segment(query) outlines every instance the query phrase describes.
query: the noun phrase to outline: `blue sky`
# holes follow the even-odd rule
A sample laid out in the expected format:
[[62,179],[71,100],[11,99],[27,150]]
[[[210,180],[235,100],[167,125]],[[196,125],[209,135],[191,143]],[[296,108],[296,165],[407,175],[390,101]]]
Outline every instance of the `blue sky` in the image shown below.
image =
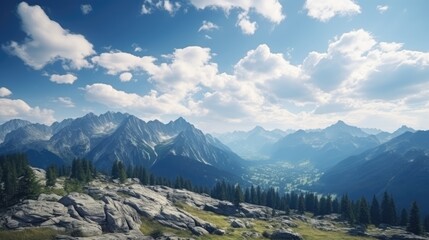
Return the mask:
[[236,0],[203,0],[77,1],[73,0],[51,1],[2,1],[0,11],[0,123],[16,117],[47,124],[67,118],[81,116],[89,112],[100,113],[111,111],[129,112],[145,120],[157,119],[168,121],[182,116],[203,130],[213,132],[250,129],[258,124],[266,128],[292,129],[324,127],[341,119],[354,125],[392,131],[404,124],[420,129],[428,129],[429,105],[429,32],[427,12],[429,1],[421,0],[410,1],[340,0]]

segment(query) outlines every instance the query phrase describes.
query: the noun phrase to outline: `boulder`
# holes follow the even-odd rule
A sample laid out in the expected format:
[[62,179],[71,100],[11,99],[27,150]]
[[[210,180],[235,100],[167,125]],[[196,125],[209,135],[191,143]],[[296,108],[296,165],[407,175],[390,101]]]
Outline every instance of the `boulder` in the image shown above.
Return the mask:
[[132,186],[121,187],[118,191],[124,194],[131,196],[131,197],[125,199],[124,203],[130,206],[136,210],[140,214],[149,218],[153,218],[159,214],[164,206],[171,206],[170,202],[162,195],[143,186],[139,185],[130,185]]
[[225,230],[221,229],[218,229],[214,231],[213,234],[216,235],[225,235],[226,231],[225,233]]
[[71,205],[67,207],[68,211],[68,214],[72,217],[79,220],[84,220],[79,214],[76,210],[73,205]]
[[201,236],[209,234],[209,232],[203,228],[198,226],[194,227],[193,227],[190,229],[193,234],[199,236]]
[[[37,225],[51,218],[58,216],[67,215],[67,209],[61,204],[54,202],[43,201],[29,200],[24,200],[21,204],[15,205],[12,209],[12,218],[21,223],[18,225],[20,226]],[[8,227],[16,224],[17,222],[9,221]]]
[[157,220],[160,223],[164,225],[178,229],[187,229],[187,228],[191,229],[196,226],[195,225],[195,221],[191,216],[180,211],[177,208],[173,207],[165,206],[167,207],[163,207],[162,211],[153,219]]
[[61,196],[51,193],[53,194],[43,194],[43,193],[39,195],[38,200],[41,201],[49,201],[56,202],[61,199]]
[[353,228],[351,228],[348,232],[350,235],[355,236],[365,236],[368,235],[364,232],[366,232],[366,228],[363,226],[358,225]]
[[164,196],[173,203],[176,202],[184,203],[190,206],[201,208],[206,204],[217,205],[220,200],[214,199],[209,196],[206,194],[198,194],[187,190],[179,189],[173,189],[168,187],[162,186],[150,186],[149,188],[158,193],[163,195]]
[[78,238],[81,240],[85,239],[92,240],[153,240],[153,238],[149,236],[145,236],[138,230],[131,230],[131,231],[124,233],[109,233],[97,236],[95,236],[88,238]]
[[270,234],[270,239],[283,240],[303,240],[303,238],[299,234],[294,232],[290,230],[287,230],[283,229],[281,230],[277,230]]
[[217,226],[209,222],[203,220],[197,217],[191,215],[182,210],[178,209],[181,212],[188,215],[193,218],[194,222],[195,222],[195,226],[198,226],[203,228],[209,232],[210,233],[212,233],[217,230]]
[[241,220],[237,219],[233,219],[231,222],[231,227],[236,228],[243,228],[247,227],[245,225]]
[[267,218],[272,215],[272,209],[267,207],[245,203],[241,203],[240,206],[240,210],[244,215],[245,217],[252,218]]
[[218,204],[214,205],[208,203],[204,205],[203,210],[208,211],[214,212],[214,213],[226,216],[234,216],[238,214],[239,214],[239,212],[236,206],[235,207],[232,203],[224,201],[219,201]]
[[123,187],[118,190],[118,192],[120,192],[135,198],[141,199],[142,201],[158,204],[162,206],[170,204],[166,197],[148,188],[141,185],[134,184],[129,186]]
[[242,233],[242,235],[244,238],[245,239],[260,239],[261,237],[261,235],[259,233],[250,231],[246,231]]
[[66,216],[61,216],[54,218],[50,219],[47,221],[43,222],[40,226],[49,227],[54,227],[61,228],[65,230],[71,234],[72,236],[81,237],[88,237],[97,236],[102,234],[102,231],[101,226],[94,223],[88,223],[87,221],[83,221],[79,220]]
[[9,229],[16,229],[23,225],[23,224],[16,220],[11,218],[10,216],[9,216],[4,219],[4,223],[3,224]]
[[68,207],[72,205],[79,215],[85,219],[96,222],[100,224],[105,221],[106,217],[104,210],[104,203],[99,201],[94,200],[93,198],[86,194],[80,193],[70,193],[59,200],[59,202]]
[[329,221],[323,220],[311,219],[310,222],[312,226],[313,227],[320,230],[327,231],[335,231],[336,227]]
[[299,226],[294,222],[290,220],[284,219],[285,220],[281,220],[282,225],[285,225],[287,227],[295,228]]
[[105,201],[106,225],[107,229],[112,232],[128,232],[134,229],[139,229],[141,223],[140,218],[136,210],[127,205],[120,202],[116,201],[109,197],[105,196],[103,199],[104,203]]

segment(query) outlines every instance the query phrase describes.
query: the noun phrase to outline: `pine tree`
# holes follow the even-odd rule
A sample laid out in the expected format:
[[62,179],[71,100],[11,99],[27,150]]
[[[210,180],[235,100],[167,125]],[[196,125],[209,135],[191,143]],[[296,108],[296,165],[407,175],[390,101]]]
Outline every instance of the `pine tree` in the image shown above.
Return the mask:
[[380,213],[380,207],[377,199],[374,194],[372,201],[370,210],[371,222],[373,224],[376,226],[378,226],[379,225],[381,220]]
[[290,208],[293,209],[297,209],[298,207],[298,199],[299,197],[297,193],[293,192],[291,192],[290,197],[291,198],[290,201]]
[[252,185],[250,190],[251,198],[251,202],[252,204],[256,204],[257,202],[257,198],[256,191],[253,185]]
[[124,183],[127,177],[125,168],[121,160],[120,162],[119,160],[118,165],[118,169],[119,173],[118,177],[120,182],[123,183]]
[[298,209],[297,209],[299,214],[304,214],[305,212],[305,206],[304,195],[302,194],[300,194],[298,200]]
[[113,164],[112,166],[111,173],[112,178],[115,179],[119,178],[119,162],[117,159]]
[[320,199],[319,204],[318,215],[325,215],[327,211],[326,210],[326,199],[323,195]]
[[24,168],[24,171],[23,176],[20,178],[19,183],[19,199],[25,199],[27,198],[34,199],[39,195],[41,191],[41,187],[37,181],[34,173],[32,169],[28,166]]
[[381,205],[381,222],[384,223],[391,225],[395,225],[396,223],[396,209],[393,197],[389,196],[387,192],[385,192],[383,196],[383,199]]
[[365,198],[363,197],[362,197],[359,202],[359,217],[358,221],[360,224],[367,225],[370,223],[370,214],[367,202]]
[[399,225],[402,226],[407,226],[408,224],[408,214],[406,209],[404,207],[401,212],[400,220]]
[[424,230],[425,232],[429,233],[429,215],[426,215],[426,218],[425,216],[423,224]]
[[415,200],[412,204],[410,211],[409,219],[407,229],[407,231],[411,232],[417,235],[418,235],[422,234],[422,230],[420,222],[420,217],[419,208]]
[[236,207],[240,207],[240,203],[243,202],[243,194],[241,190],[240,185],[236,184],[238,185],[235,188],[234,197],[233,202]]
[[341,212],[342,218],[350,222],[351,223],[353,223],[355,219],[353,208],[353,204],[350,201],[347,194],[345,196],[344,194],[341,200]]
[[390,224],[393,225],[397,225],[398,220],[397,218],[396,205],[393,197],[391,194],[390,199],[389,208],[392,216],[392,220]]
[[51,166],[47,168],[46,173],[46,186],[54,186],[56,182],[57,175],[57,171],[55,166]]
[[332,203],[333,204],[331,195],[328,195],[326,199],[325,215],[326,214],[331,214],[333,211],[333,207]]
[[256,199],[255,203],[259,205],[261,205],[262,201],[262,195],[260,186],[257,186],[256,191]]
[[339,203],[337,198],[335,198],[332,203],[332,212],[335,213],[339,213],[340,208]]
[[149,185],[156,185],[155,178],[155,177],[153,174],[149,174]]
[[17,192],[18,188],[17,175],[15,167],[10,163],[5,166],[6,175],[5,173],[4,186],[5,192],[7,196],[14,196]]
[[310,212],[313,212],[314,210],[314,201],[315,195],[312,193],[307,193],[305,196],[305,209]]
[[246,188],[244,200],[245,202],[249,203],[253,202],[251,200],[251,196],[250,189],[248,188]]

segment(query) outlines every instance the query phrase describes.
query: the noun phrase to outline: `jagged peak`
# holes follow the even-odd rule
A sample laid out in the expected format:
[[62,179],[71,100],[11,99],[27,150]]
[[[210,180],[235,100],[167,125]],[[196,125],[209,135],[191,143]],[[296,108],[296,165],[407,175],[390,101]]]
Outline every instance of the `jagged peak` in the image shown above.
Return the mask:
[[7,121],[0,125],[14,125],[18,124],[27,125],[32,124],[31,122],[26,120],[20,119],[12,119],[8,121]]
[[330,126],[351,126],[347,124],[346,124],[343,120],[339,120],[334,124]]
[[252,132],[263,132],[268,131],[261,126],[258,125],[256,126],[251,130],[249,131]]
[[177,123],[188,123],[184,118],[180,116],[180,117],[175,120],[174,122]]

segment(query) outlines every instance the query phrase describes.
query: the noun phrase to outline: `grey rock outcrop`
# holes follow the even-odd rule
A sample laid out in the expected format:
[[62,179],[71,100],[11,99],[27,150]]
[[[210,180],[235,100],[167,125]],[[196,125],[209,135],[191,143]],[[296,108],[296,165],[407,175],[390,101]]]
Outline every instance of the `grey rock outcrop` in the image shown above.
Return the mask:
[[191,229],[192,233],[198,236],[201,236],[209,234],[209,232],[205,229],[201,227],[197,226],[192,228]]
[[13,229],[15,228],[36,225],[40,224],[54,217],[59,216],[67,215],[67,209],[62,204],[54,202],[41,201],[31,200],[26,200],[21,203],[15,206],[10,210],[10,215],[7,222],[6,226]]
[[136,210],[131,207],[120,202],[116,201],[109,197],[105,196],[103,200],[106,204],[104,205],[106,216],[106,225],[107,229],[111,232],[128,232],[132,230],[138,229],[141,223],[140,218]]
[[237,219],[233,219],[231,222],[231,227],[236,228],[246,228],[246,226],[241,220]]
[[77,193],[70,193],[59,200],[60,203],[67,207],[72,205],[74,208],[81,217],[87,220],[93,221],[100,224],[104,222],[106,218],[104,207],[103,203],[95,200],[87,194]]
[[273,232],[270,236],[270,239],[283,240],[303,240],[303,238],[298,234],[290,230],[283,229],[281,230],[277,230]]
[[56,202],[61,199],[61,196],[51,193],[53,194],[43,194],[43,193],[39,195],[38,200],[41,201],[47,201]]
[[41,226],[46,227],[53,226],[57,227],[61,229],[61,228],[68,232],[73,236],[82,237],[90,237],[97,236],[102,234],[102,230],[101,226],[95,223],[88,223],[87,221],[83,221],[79,220],[69,217],[65,216],[61,216],[61,217],[54,218],[47,221],[41,224]]

